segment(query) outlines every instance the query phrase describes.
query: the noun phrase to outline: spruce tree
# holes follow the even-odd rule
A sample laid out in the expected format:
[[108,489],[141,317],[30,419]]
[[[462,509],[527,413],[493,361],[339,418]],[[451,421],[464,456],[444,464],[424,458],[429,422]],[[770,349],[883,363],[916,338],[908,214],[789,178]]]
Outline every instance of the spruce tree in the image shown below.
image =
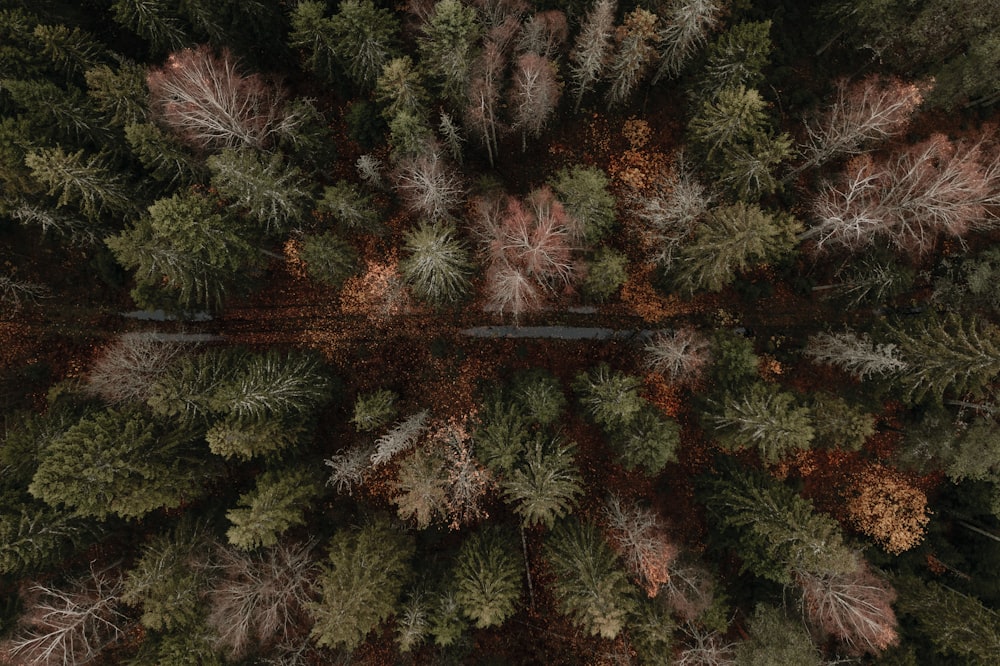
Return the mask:
[[229,544],[244,550],[275,546],[282,534],[290,528],[305,523],[305,512],[322,491],[322,487],[312,472],[300,469],[286,470],[270,470],[258,477],[254,489],[241,495],[236,507],[227,511],[226,516],[232,525],[226,533]]
[[654,406],[647,403],[640,410],[634,419],[618,431],[609,434],[610,442],[624,468],[631,470],[638,468],[650,476],[658,474],[668,462],[677,461],[677,449],[680,442],[680,425],[675,421],[667,418]]
[[308,604],[308,610],[314,621],[312,636],[317,645],[352,649],[362,642],[367,634],[395,611],[403,588],[412,575],[410,560],[414,551],[413,537],[398,530],[383,518],[376,518],[362,526],[343,528],[336,532],[330,542],[328,560],[322,566],[317,580],[322,600]]
[[442,305],[461,300],[470,286],[469,277],[472,267],[468,251],[463,243],[455,237],[456,230],[453,225],[442,223],[424,223],[404,235],[404,248],[408,254],[400,263],[400,270],[404,278],[420,298],[436,305]]
[[641,382],[638,377],[627,375],[619,371],[613,371],[605,364],[600,364],[587,373],[578,374],[574,382],[574,388],[582,405],[591,419],[604,429],[611,431],[634,420],[642,408],[645,402],[638,392]]
[[744,86],[748,88],[754,88],[763,81],[763,70],[769,63],[773,45],[769,37],[771,21],[741,23],[734,25],[716,39],[708,48],[706,66],[699,86],[706,98],[710,99],[723,90]]
[[132,196],[120,173],[110,168],[106,159],[99,155],[85,157],[83,149],[71,154],[58,147],[32,151],[25,156],[25,162],[37,182],[48,189],[49,195],[56,197],[58,207],[70,205],[78,209],[83,215],[92,220],[98,219],[105,215],[122,215],[133,210]]
[[730,394],[716,412],[707,414],[705,419],[723,445],[729,449],[738,450],[748,446],[755,448],[765,462],[773,464],[778,462],[792,452],[809,448],[815,435],[811,410],[807,407],[799,405],[796,396],[769,384],[756,383],[742,394]]
[[127,519],[137,518],[162,507],[175,507],[199,494],[206,470],[191,452],[188,434],[182,431],[170,432],[157,425],[138,408],[104,411],[86,417],[51,443],[44,452],[29,488],[30,493],[52,506],[63,505],[80,516],[91,516],[103,521],[111,514]]
[[549,182],[568,213],[583,230],[583,234],[588,241],[595,243],[606,237],[615,225],[615,199],[608,190],[609,181],[603,170],[596,167],[577,165],[559,171]]
[[211,184],[220,194],[262,228],[270,232],[280,232],[299,225],[311,202],[309,186],[298,169],[287,164],[282,156],[276,153],[267,157],[246,149],[240,151],[229,149],[208,158],[207,164],[212,173]]
[[787,616],[778,608],[758,603],[749,619],[748,627],[751,638],[738,644],[735,663],[739,666],[820,666],[823,662],[820,653],[801,623]]
[[583,493],[582,480],[574,464],[574,443],[565,443],[558,437],[549,438],[541,434],[537,434],[526,443],[526,450],[523,457],[502,483],[505,500],[513,505],[514,512],[521,517],[522,524],[526,526],[542,524],[550,528],[557,519],[571,512],[578,496]]
[[463,100],[469,80],[475,44],[479,36],[479,26],[474,8],[463,4],[460,0],[438,0],[423,27],[424,35],[418,43],[422,65],[439,86],[443,98],[457,105]]

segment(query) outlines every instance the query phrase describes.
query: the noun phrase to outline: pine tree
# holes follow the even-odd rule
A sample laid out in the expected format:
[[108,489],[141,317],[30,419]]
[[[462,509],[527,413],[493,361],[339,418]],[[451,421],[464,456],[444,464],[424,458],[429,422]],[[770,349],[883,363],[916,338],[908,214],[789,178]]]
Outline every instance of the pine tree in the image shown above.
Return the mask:
[[112,6],[115,21],[149,42],[154,51],[164,52],[176,49],[190,42],[189,29],[178,14],[176,6],[163,0],[116,0]]
[[732,282],[740,272],[762,263],[780,260],[791,252],[797,243],[795,235],[800,228],[799,222],[786,213],[771,214],[754,205],[739,202],[713,209],[697,227],[693,241],[683,247],[673,267],[674,281],[681,290],[690,295],[699,290],[719,291]]
[[568,213],[582,229],[583,236],[590,242],[595,243],[606,237],[613,229],[615,222],[615,199],[608,190],[609,180],[600,168],[577,165],[559,171],[549,182]]
[[227,199],[248,217],[269,232],[281,232],[298,225],[311,203],[309,187],[298,168],[287,164],[282,156],[276,152],[268,158],[252,151],[227,149],[208,158],[207,164],[212,173],[211,184],[221,196]]
[[384,519],[377,518],[363,526],[340,529],[330,541],[328,562],[322,566],[318,579],[322,600],[306,606],[314,620],[312,636],[317,645],[352,649],[358,645],[372,629],[394,612],[404,585],[411,576],[410,559],[414,551],[413,537],[395,529]]
[[214,423],[205,434],[205,439],[213,453],[228,459],[235,458],[244,460],[273,455],[293,448],[299,441],[306,428],[288,418],[249,419],[230,416]]
[[57,205],[61,207],[71,205],[78,209],[83,215],[92,220],[97,220],[103,215],[123,215],[133,210],[132,196],[124,182],[121,174],[109,168],[106,159],[99,155],[84,157],[84,150],[69,154],[59,147],[42,149],[28,153],[25,158],[25,163],[31,171],[33,178],[44,187],[48,188],[49,195],[57,197]]
[[575,467],[574,458],[575,443],[565,443],[557,437],[549,438],[537,433],[533,440],[527,442],[524,456],[502,483],[505,501],[514,505],[513,511],[520,517],[524,526],[543,524],[549,528],[560,518],[571,512],[578,496],[582,494],[582,479]]
[[680,441],[680,426],[676,421],[667,418],[654,406],[646,403],[627,425],[609,434],[610,443],[622,465],[629,470],[639,468],[648,476],[656,475],[670,462],[677,461],[677,451]]
[[743,568],[760,577],[782,584],[791,584],[794,574],[803,572],[819,575],[829,575],[855,572],[858,567],[857,555],[844,544],[840,526],[832,517],[816,512],[811,501],[803,498],[788,487],[773,481],[762,473],[743,470],[715,480],[709,484],[706,505],[713,521],[722,528],[735,531],[738,554],[743,561]]
[[120,59],[116,70],[103,63],[86,70],[87,93],[98,110],[107,116],[116,125],[124,128],[131,124],[144,122],[148,116],[147,103],[148,91],[145,83],[146,75],[145,69],[137,63]]
[[305,265],[306,274],[312,279],[328,287],[339,289],[352,276],[358,271],[358,257],[355,248],[337,233],[332,231],[322,233],[305,235],[302,239],[298,253],[298,257]]
[[168,532],[155,535],[143,546],[140,556],[132,568],[127,571],[121,598],[126,604],[142,607],[140,622],[147,629],[160,632],[183,631],[193,628],[203,619],[203,595],[211,582],[209,547],[210,542],[203,526],[188,520],[184,520]]
[[515,541],[513,535],[496,526],[488,525],[466,538],[459,551],[454,572],[456,583],[455,599],[465,615],[473,621],[476,627],[485,628],[500,625],[513,614],[521,594],[521,570],[518,553],[512,545]]
[[148,213],[125,231],[106,239],[106,243],[123,266],[134,271],[137,286],[132,295],[140,304],[145,305],[147,296],[161,290],[182,309],[200,308],[219,309],[234,284],[262,260],[238,224],[219,211],[213,200],[196,193],[178,193],[166,199],[160,199],[148,208]]
[[311,471],[295,469],[291,470],[270,470],[258,477],[254,489],[241,495],[236,507],[227,511],[226,516],[232,525],[226,533],[229,544],[244,550],[275,546],[284,532],[291,528],[305,523],[305,512],[320,494],[322,488]]
[[470,286],[469,277],[472,267],[468,252],[463,243],[455,237],[455,227],[448,223],[424,223],[404,235],[404,248],[409,255],[400,263],[400,272],[419,298],[436,305],[442,305],[456,302],[464,296]]
[[556,576],[553,591],[560,611],[587,633],[607,639],[614,639],[626,625],[629,615],[637,609],[634,588],[628,580],[626,572],[619,567],[616,556],[604,540],[598,528],[592,524],[570,519],[559,524],[546,541],[545,555]]
[[958,396],[981,393],[1000,372],[1000,328],[973,316],[963,319],[953,315],[940,321],[926,322],[916,326],[912,332],[898,326],[891,331],[909,368],[898,379],[906,389],[908,399],[915,403],[925,399],[940,400],[946,394]]
[[791,453],[809,448],[815,435],[812,413],[808,407],[799,405],[796,396],[769,384],[755,383],[743,395],[729,395],[717,411],[706,416],[707,423],[711,425],[716,435],[725,448],[738,450],[748,446],[755,448],[764,461],[772,464],[778,462]]
[[80,516],[91,516],[103,521],[111,514],[127,519],[137,518],[162,507],[175,507],[199,494],[206,470],[189,450],[188,436],[183,432],[169,432],[156,425],[137,408],[100,412],[85,418],[56,439],[45,449],[29,489],[32,495],[53,506],[64,505]]
[[392,500],[397,508],[397,514],[401,520],[414,519],[417,529],[423,530],[446,515],[449,487],[446,472],[447,461],[440,450],[428,446],[418,448],[400,462],[395,487],[396,493]]
[[594,368],[588,373],[578,374],[574,382],[574,388],[588,415],[593,421],[606,430],[613,430],[634,420],[642,409],[645,402],[638,392],[641,382],[639,378],[616,371],[612,372],[609,366],[602,364]]
[[417,117],[422,117],[426,115],[429,97],[422,80],[420,73],[409,56],[403,56],[392,59],[385,64],[378,76],[375,89],[376,99],[382,106],[382,115],[387,120],[392,120],[400,111],[405,111]]
[[612,38],[614,31],[613,22],[617,3],[613,0],[596,0],[584,19],[570,55],[570,72],[575,98],[574,111],[578,113],[583,96],[602,78],[612,53]]

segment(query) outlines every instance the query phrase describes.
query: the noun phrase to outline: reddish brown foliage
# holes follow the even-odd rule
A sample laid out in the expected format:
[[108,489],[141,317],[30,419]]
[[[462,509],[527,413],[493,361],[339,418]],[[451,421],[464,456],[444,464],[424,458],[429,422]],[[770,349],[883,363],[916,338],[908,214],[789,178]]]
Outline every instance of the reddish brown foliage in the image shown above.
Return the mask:
[[918,488],[904,475],[898,471],[880,464],[874,464],[848,477],[846,508],[848,519],[854,528],[874,539],[889,553],[898,554],[915,547],[922,541],[929,518],[926,494]]

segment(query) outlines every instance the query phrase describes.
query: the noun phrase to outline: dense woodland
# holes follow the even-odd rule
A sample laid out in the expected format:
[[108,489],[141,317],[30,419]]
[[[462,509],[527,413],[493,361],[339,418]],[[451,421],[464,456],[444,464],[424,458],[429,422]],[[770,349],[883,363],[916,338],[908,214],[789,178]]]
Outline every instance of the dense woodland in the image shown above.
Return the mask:
[[1000,204],[1000,4],[992,0],[434,0],[0,0],[0,663],[77,665],[360,664],[995,665],[1000,660]]

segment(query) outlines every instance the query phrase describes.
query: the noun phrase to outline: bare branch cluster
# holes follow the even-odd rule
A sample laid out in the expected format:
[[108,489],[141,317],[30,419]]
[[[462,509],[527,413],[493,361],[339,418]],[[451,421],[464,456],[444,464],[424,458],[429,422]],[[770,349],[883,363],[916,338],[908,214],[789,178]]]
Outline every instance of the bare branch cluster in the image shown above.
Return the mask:
[[87,377],[86,391],[101,398],[110,404],[132,401],[143,401],[149,397],[151,388],[166,371],[172,361],[190,349],[190,345],[161,338],[154,332],[133,332],[120,335],[97,360]]

